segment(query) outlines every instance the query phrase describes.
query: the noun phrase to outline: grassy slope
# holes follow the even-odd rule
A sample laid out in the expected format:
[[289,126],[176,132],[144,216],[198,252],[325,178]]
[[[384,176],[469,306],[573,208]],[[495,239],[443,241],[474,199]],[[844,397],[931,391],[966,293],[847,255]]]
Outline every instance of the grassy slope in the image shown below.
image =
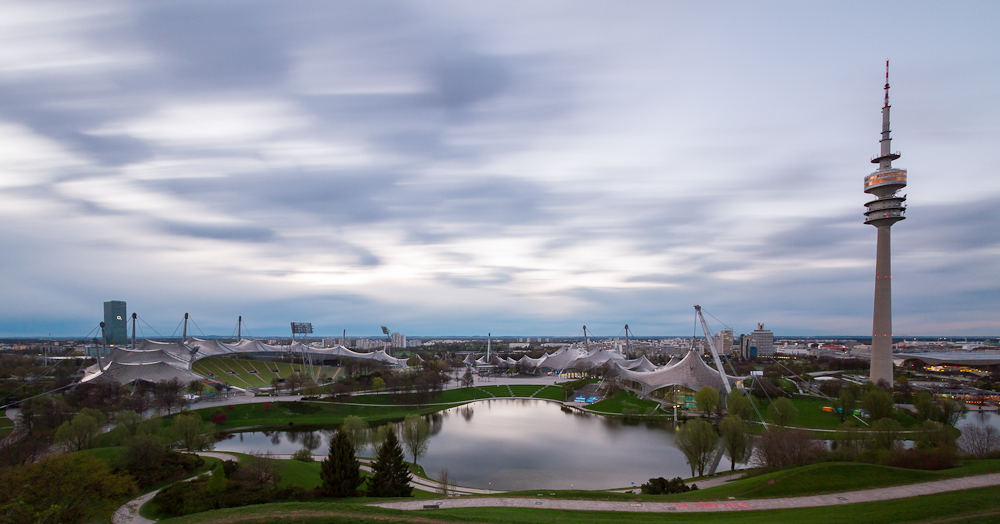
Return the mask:
[[[221,430],[245,427],[286,427],[291,423],[295,425],[313,425],[340,424],[347,416],[355,415],[369,421],[401,419],[411,413],[425,414],[440,410],[443,406],[429,406],[420,408],[400,406],[361,406],[324,403],[300,403],[316,407],[315,413],[297,413],[291,410],[288,402],[276,402],[270,403],[263,400],[258,403],[236,405],[230,410],[225,410],[229,420],[215,425]],[[210,412],[218,407],[195,410],[205,420],[211,420]],[[265,402],[273,407],[264,410]]]
[[624,409],[632,409],[634,414],[651,414],[656,410],[658,403],[648,400],[637,398],[634,393],[625,391],[619,391],[613,396],[586,407],[590,410],[605,413],[618,414],[622,414]]
[[538,398],[559,401],[564,401],[564,394],[562,386],[550,385],[535,394],[533,398]]
[[484,386],[479,386],[479,389],[486,391],[492,394],[496,397],[501,398],[508,398],[511,396],[511,392],[506,386],[490,385]]
[[[923,497],[828,507],[748,512],[720,512],[693,514],[599,512],[506,508],[479,508],[408,512],[399,512],[336,502],[283,503],[208,512],[185,517],[163,520],[162,524],[195,524],[252,522],[258,524],[271,522],[313,524],[333,522],[354,522],[358,523],[394,521],[401,522],[471,522],[511,524],[549,522],[564,524],[618,524],[638,522],[737,524],[766,522],[778,524],[787,523],[875,524],[905,522],[936,522],[942,519],[957,523],[996,522],[999,512],[996,502],[1000,496],[1000,486],[932,495]],[[362,502],[353,498],[351,502]]]
[[509,387],[516,397],[530,397],[537,391],[543,388],[545,386],[533,384],[522,384],[518,385],[510,385]]
[[14,426],[14,422],[6,416],[6,411],[0,413],[0,439],[13,431]]

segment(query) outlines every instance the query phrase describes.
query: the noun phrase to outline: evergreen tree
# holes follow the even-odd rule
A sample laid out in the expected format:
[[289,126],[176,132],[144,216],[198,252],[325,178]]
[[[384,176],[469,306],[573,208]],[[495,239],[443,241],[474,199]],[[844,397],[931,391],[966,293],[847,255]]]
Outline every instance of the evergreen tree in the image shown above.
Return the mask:
[[369,495],[379,497],[402,497],[411,496],[412,489],[409,485],[411,477],[404,461],[404,455],[394,431],[390,431],[385,440],[379,448],[376,459],[372,466],[372,475],[369,479]]
[[321,464],[321,470],[322,490],[326,495],[334,497],[347,497],[353,495],[361,484],[360,464],[355,455],[354,448],[345,432],[338,431],[330,443],[328,456]]

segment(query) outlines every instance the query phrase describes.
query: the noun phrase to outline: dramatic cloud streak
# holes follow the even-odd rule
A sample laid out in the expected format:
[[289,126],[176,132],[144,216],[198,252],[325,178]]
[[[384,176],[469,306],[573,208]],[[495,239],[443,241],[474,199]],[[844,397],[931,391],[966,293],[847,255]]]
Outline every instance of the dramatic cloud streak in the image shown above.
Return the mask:
[[894,228],[895,332],[905,334],[994,334],[1000,330],[1000,233],[998,165],[999,9],[990,3],[960,5],[669,3],[263,2],[7,2],[0,9],[0,273],[6,283],[0,310],[0,335],[84,335],[100,318],[102,301],[120,298],[162,332],[187,311],[208,332],[227,335],[239,314],[260,334],[284,332],[290,320],[311,320],[323,333],[374,333],[381,323],[410,334],[574,334],[584,322],[598,334],[613,335],[627,322],[641,335],[689,333],[695,302],[742,332],[763,321],[780,334],[863,334],[870,329],[876,231],[862,223],[862,180],[879,145],[882,60],[893,58],[893,134],[910,174],[909,219]]

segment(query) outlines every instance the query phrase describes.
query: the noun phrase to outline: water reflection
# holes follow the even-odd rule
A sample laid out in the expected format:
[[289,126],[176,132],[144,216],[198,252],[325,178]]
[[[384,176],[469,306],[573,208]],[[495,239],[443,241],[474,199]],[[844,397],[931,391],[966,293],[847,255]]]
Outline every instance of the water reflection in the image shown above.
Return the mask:
[[[447,468],[451,477],[460,485],[496,489],[571,488],[596,489],[637,485],[652,477],[688,476],[690,471],[680,451],[675,448],[671,425],[656,422],[626,421],[576,412],[566,413],[556,404],[538,400],[489,400],[463,406],[426,416],[432,432],[427,453],[419,462],[429,473]],[[284,432],[287,442],[282,442],[279,433],[243,433],[240,440],[232,439],[219,442],[215,449],[222,451],[270,451],[277,454],[290,454],[304,446],[327,446],[335,428],[312,432]],[[371,447],[365,451],[371,457]]]

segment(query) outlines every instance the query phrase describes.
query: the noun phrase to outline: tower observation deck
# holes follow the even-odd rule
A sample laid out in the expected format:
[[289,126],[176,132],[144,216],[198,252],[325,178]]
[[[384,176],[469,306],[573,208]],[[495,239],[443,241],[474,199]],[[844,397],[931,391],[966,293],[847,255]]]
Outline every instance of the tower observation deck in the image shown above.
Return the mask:
[[891,266],[891,252],[890,229],[893,224],[904,219],[906,195],[898,196],[898,191],[907,185],[907,170],[892,166],[892,161],[900,158],[899,152],[891,152],[889,88],[887,60],[884,104],[882,110],[882,130],[880,144],[880,155],[870,160],[879,166],[877,170],[866,176],[864,180],[864,192],[876,196],[875,200],[866,203],[865,223],[877,227],[877,252],[870,379],[874,382],[886,382],[890,387],[893,383],[892,360]]

